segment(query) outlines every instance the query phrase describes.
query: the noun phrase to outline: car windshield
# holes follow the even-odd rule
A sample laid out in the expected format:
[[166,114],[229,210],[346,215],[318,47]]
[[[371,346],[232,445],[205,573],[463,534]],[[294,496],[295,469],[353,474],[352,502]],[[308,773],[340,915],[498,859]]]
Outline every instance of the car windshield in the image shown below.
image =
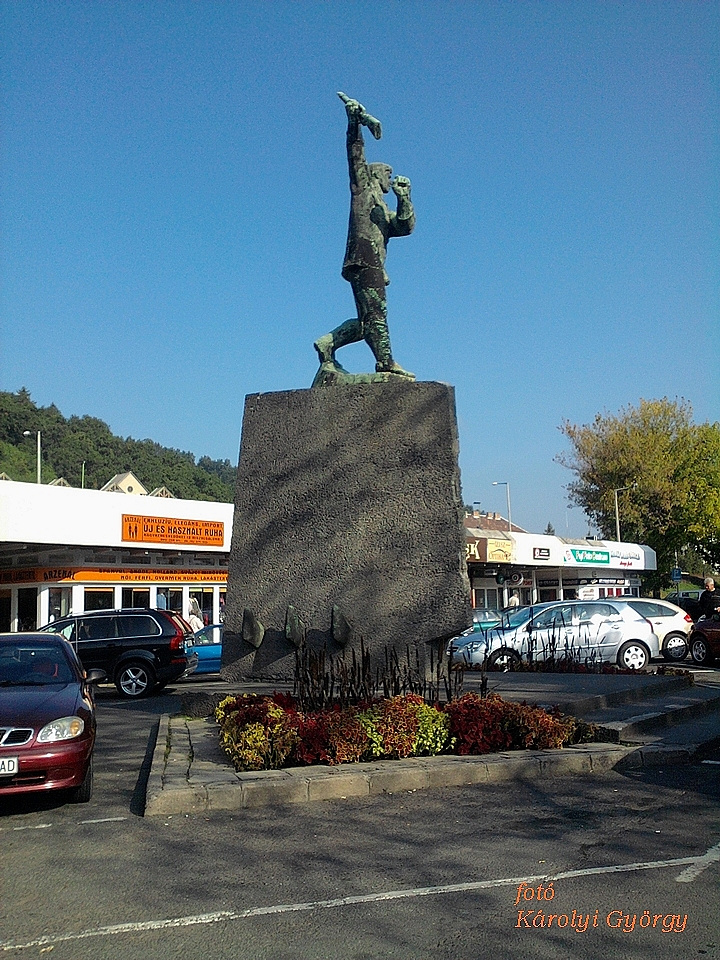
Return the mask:
[[70,683],[75,679],[70,664],[59,645],[20,640],[0,644],[0,687],[21,686],[41,686]]
[[499,626],[503,628],[515,628],[528,621],[532,613],[538,610],[538,607],[525,606],[517,608],[511,611],[505,611],[502,615],[502,620]]

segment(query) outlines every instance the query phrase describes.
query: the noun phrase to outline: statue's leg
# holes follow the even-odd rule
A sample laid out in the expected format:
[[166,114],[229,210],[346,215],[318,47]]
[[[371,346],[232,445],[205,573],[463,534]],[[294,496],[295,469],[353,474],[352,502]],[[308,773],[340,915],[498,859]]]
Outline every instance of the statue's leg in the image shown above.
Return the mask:
[[414,374],[408,372],[393,360],[389,331],[387,321],[387,307],[383,269],[367,268],[360,272],[353,284],[353,289],[365,339],[373,353],[376,361],[376,372],[389,372],[408,379],[415,379]]
[[327,334],[315,341],[314,346],[322,362],[335,362],[335,351],[346,345],[357,342],[363,339],[362,326],[358,318],[351,318]]

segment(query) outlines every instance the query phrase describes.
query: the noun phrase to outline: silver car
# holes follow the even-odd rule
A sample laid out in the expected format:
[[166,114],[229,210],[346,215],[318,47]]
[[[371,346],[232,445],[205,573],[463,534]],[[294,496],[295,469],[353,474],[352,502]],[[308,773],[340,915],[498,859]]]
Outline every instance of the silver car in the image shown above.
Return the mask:
[[508,667],[523,660],[571,659],[581,663],[614,662],[623,667],[641,669],[647,666],[652,658],[660,655],[659,642],[650,622],[642,616],[624,599],[594,601],[559,601],[532,605],[504,615],[500,626],[457,638],[450,644],[453,663],[469,666]]

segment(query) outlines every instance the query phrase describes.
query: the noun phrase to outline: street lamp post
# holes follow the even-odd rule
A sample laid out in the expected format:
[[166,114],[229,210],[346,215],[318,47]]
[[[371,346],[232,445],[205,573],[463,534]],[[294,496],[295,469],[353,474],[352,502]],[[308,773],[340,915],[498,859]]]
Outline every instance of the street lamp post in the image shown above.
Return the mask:
[[618,493],[632,489],[637,485],[634,483],[629,486],[614,489],[614,504],[615,510],[616,532],[616,541],[620,542],[621,538],[620,531],[619,506],[618,497]]
[[507,508],[508,514],[508,531],[512,532],[511,510],[510,493],[510,485],[508,481],[493,481],[491,485],[505,485],[506,487]]
[[[37,484],[42,484],[41,475],[41,468],[42,464],[41,453],[41,431],[37,430],[37,451],[36,474],[36,480]],[[27,430],[23,432],[23,436],[29,437],[32,436],[32,431]]]

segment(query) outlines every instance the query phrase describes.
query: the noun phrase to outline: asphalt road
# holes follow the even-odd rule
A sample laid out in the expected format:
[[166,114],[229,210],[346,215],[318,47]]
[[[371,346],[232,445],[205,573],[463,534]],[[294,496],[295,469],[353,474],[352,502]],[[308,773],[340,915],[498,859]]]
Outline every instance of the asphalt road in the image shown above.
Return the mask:
[[70,806],[51,799],[17,802],[0,810],[0,843],[3,881],[0,902],[0,952],[5,957],[51,956],[60,960],[168,960],[179,956],[234,960],[253,958],[370,958],[478,960],[482,958],[674,958],[720,956],[720,911],[716,902],[720,879],[720,764],[714,763],[530,783],[451,788],[224,814],[145,819],[140,815],[154,728],[160,713],[178,709],[174,693],[130,704],[104,689],[100,692],[96,792],[89,805]]

